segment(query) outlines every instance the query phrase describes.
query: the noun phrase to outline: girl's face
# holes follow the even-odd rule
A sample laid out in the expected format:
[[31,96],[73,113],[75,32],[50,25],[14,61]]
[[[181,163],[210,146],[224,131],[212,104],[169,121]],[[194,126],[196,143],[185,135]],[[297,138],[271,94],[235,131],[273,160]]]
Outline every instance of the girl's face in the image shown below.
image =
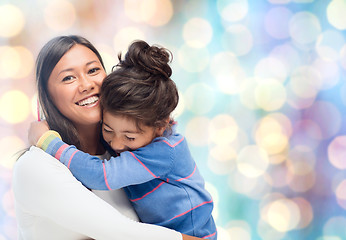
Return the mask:
[[103,117],[103,121],[102,130],[104,140],[108,143],[115,152],[119,154],[124,151],[128,151],[135,150],[139,148],[143,147],[151,143],[154,138],[162,135],[165,128],[157,128],[141,125],[141,130],[138,129],[135,121],[120,115],[114,115],[108,112],[104,111]]
[[56,106],[63,115],[73,122],[76,127],[98,123],[101,119],[101,112],[99,104],[99,93],[102,82],[106,76],[106,74],[96,54],[86,47],[82,45],[77,44],[70,49],[60,60],[54,68],[48,80],[48,90],[51,98]]

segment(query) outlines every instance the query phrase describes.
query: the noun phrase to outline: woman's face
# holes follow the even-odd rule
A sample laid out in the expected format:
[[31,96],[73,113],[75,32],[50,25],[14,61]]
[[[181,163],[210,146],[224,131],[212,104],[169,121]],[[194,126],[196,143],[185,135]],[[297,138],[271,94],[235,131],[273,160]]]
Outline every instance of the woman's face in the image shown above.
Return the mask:
[[61,113],[70,120],[71,120],[76,127],[98,123],[101,119],[101,112],[99,102],[99,93],[102,82],[106,76],[106,74],[97,56],[88,48],[82,45],[77,44],[70,49],[60,60],[54,68],[48,80],[48,91],[54,103]]

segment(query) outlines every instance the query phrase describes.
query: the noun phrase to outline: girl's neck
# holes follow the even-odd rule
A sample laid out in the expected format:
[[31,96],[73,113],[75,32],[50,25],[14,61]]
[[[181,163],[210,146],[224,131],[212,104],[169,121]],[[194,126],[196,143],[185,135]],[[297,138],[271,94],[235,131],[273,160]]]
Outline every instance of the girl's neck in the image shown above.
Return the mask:
[[81,150],[92,155],[99,155],[104,154],[105,150],[101,142],[100,135],[100,130],[101,124],[97,124],[93,126],[88,125],[88,126],[82,125],[84,126],[78,126],[76,127],[78,132],[81,145]]

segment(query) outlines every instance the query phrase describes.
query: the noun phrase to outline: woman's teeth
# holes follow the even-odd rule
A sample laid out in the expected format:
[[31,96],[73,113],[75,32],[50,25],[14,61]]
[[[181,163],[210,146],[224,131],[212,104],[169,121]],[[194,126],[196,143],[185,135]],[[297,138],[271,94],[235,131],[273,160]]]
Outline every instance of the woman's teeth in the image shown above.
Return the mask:
[[77,105],[81,106],[85,106],[88,105],[93,104],[99,100],[99,97],[95,96],[92,96],[92,97],[82,100],[78,102],[77,101]]

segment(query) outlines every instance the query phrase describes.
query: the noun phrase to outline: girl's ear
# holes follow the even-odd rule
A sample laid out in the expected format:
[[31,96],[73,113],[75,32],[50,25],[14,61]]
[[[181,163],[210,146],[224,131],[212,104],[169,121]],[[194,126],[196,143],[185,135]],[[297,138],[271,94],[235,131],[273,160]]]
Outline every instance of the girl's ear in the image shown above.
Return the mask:
[[156,130],[156,135],[157,137],[162,136],[168,125],[170,120],[168,117],[165,121],[165,126],[161,127],[157,127]]
[[157,137],[162,136],[166,128],[167,127],[159,127],[157,128],[156,129],[156,135]]

